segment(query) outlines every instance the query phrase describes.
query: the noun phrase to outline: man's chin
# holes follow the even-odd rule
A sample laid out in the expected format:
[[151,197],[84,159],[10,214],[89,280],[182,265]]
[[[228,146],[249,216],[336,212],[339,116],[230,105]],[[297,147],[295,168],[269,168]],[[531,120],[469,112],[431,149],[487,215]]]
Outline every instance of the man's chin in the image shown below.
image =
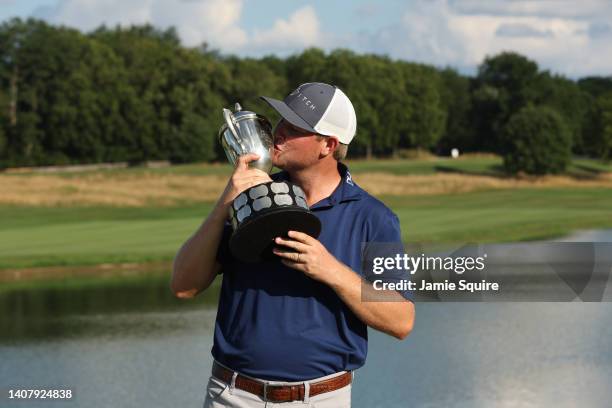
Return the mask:
[[284,164],[282,161],[274,160],[272,162],[273,166],[279,169],[284,170],[285,165]]

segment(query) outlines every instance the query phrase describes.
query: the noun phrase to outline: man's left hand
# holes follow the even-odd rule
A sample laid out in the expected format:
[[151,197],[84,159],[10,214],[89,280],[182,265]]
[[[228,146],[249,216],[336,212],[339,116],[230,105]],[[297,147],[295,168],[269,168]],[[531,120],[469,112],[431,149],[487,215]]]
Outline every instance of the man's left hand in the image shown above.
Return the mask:
[[273,253],[281,258],[282,263],[294,269],[302,271],[308,276],[324,283],[330,284],[332,279],[337,276],[333,271],[339,269],[342,264],[331,254],[327,250],[318,240],[307,234],[296,231],[288,231],[288,238],[277,237],[275,240],[276,245],[288,248],[288,250],[277,247],[273,247]]

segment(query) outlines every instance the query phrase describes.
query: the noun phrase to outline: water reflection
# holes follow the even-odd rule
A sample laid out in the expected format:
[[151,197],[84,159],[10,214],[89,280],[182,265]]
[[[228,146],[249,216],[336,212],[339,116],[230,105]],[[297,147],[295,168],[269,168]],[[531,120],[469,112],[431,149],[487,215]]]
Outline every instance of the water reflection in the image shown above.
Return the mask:
[[173,296],[169,289],[169,276],[165,273],[153,273],[137,279],[119,283],[115,280],[101,281],[95,285],[67,283],[65,287],[54,285],[48,288],[43,284],[39,287],[0,291],[0,343],[20,343],[24,341],[42,340],[56,338],[85,336],[96,337],[108,331],[113,332],[121,329],[120,333],[145,335],[158,330],[174,330],[181,327],[180,319],[163,319],[163,313],[175,310],[187,310],[195,308],[216,308],[218,291],[212,290],[192,300],[180,300]]
[[[607,407],[612,399],[612,391],[609,386],[612,373],[612,303],[449,303],[418,303],[415,331],[403,343],[371,330],[367,365],[357,372],[353,394],[354,407],[567,407]],[[210,355],[219,285],[190,301],[175,299],[169,291],[169,274],[161,272],[140,279],[102,282],[93,285],[81,282],[0,292],[0,388],[21,387],[68,387],[75,391],[75,400],[61,404],[67,407],[201,406],[211,363]],[[23,406],[18,403],[12,406],[3,394],[0,398],[0,407]]]
[[425,303],[417,305],[417,318],[415,330],[405,342],[398,342],[387,336],[371,331],[369,356],[366,367],[358,373],[354,394],[362,407],[576,407],[607,407],[612,394],[609,385],[612,372],[612,303]]
[[[493,304],[479,303],[426,303],[417,305],[417,321],[414,333],[402,343],[372,330],[367,365],[357,372],[353,396],[355,408],[454,407],[606,407],[612,395],[609,385],[612,372],[612,304],[556,303]],[[215,309],[205,306],[162,311],[73,314],[64,317],[64,327],[81,326],[86,335],[49,337],[44,341],[22,342],[0,345],[0,376],[3,386],[67,386],[75,390],[75,400],[61,405],[80,407],[200,406],[211,363],[210,355]],[[0,406],[10,406],[0,399]]]

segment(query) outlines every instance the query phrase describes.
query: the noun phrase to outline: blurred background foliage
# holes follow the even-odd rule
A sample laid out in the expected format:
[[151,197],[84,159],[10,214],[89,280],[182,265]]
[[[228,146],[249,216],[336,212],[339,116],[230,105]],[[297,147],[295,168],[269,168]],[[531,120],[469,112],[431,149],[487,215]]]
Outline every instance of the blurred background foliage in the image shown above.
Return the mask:
[[351,145],[350,157],[397,157],[403,149],[419,149],[446,155],[454,147],[463,152],[490,152],[502,155],[507,171],[543,174],[564,171],[571,154],[608,160],[612,154],[612,76],[570,79],[539,69],[536,62],[516,53],[506,52],[485,58],[474,77],[463,75],[451,68],[441,68],[339,49],[328,53],[314,48],[286,58],[269,56],[258,59],[227,56],[204,45],[196,48],[183,48],[174,29],[160,30],[148,25],[125,28],[101,28],[86,34],[66,27],[50,25],[42,21],[13,19],[0,25],[0,168],[5,167],[166,160],[176,163],[225,160],[216,138],[222,119],[220,109],[239,101],[245,109],[257,111],[275,120],[276,114],[257,98],[262,95],[282,98],[300,83],[314,81],[333,83],[345,91],[354,103],[358,119],[358,136]]

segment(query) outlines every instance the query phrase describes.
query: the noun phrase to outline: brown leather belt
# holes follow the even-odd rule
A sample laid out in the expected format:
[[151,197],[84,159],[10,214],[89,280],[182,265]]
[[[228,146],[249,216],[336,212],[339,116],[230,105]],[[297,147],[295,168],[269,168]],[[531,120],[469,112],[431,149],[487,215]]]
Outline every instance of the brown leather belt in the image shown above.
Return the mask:
[[[243,390],[259,396],[262,400],[273,402],[286,402],[304,400],[305,394],[305,388],[304,384],[288,385],[272,385],[238,374],[235,380],[235,388]],[[346,372],[346,373],[321,381],[310,383],[309,397],[324,393],[334,391],[349,385],[352,381],[352,372]],[[212,375],[227,384],[231,383],[234,372],[213,361]]]

